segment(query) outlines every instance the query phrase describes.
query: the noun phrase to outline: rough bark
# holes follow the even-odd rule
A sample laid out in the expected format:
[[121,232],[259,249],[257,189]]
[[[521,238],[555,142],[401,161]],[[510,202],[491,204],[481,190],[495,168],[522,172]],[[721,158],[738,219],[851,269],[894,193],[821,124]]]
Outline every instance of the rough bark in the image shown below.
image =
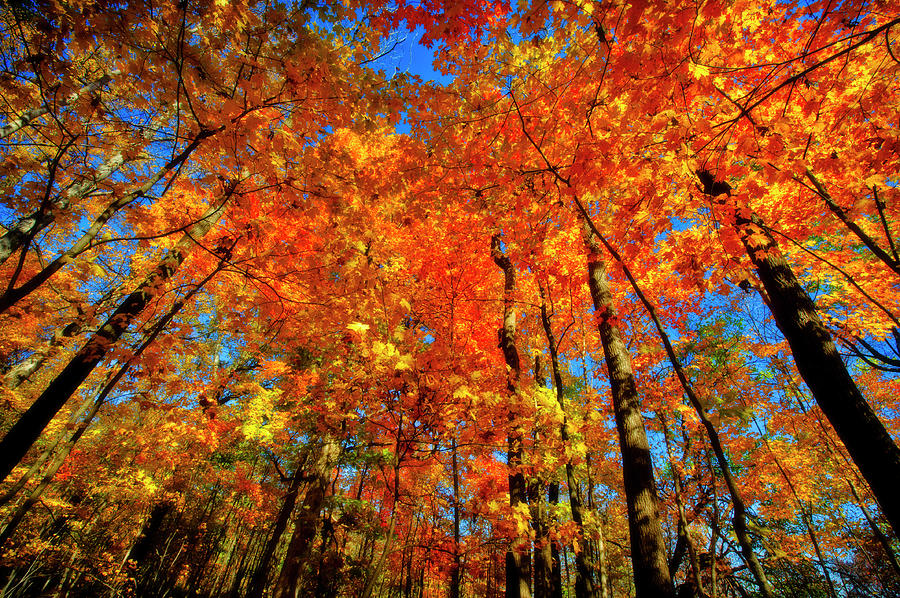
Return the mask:
[[895,533],[900,533],[900,483],[900,451],[883,424],[855,384],[836,348],[832,336],[818,314],[814,303],[781,253],[759,216],[735,208],[735,223],[747,253],[754,265],[768,300],[768,304],[776,323],[788,342],[798,370],[821,408],[869,485]]
[[308,560],[313,541],[318,529],[318,522],[323,504],[327,493],[331,472],[337,462],[340,450],[339,444],[333,438],[326,438],[305,475],[309,480],[309,486],[296,518],[295,527],[276,586],[273,594],[279,598],[293,598],[299,595],[302,567]]
[[774,598],[774,591],[752,547],[747,524],[747,511],[743,496],[734,478],[717,430],[710,419],[700,399],[686,375],[657,314],[655,308],[643,292],[630,270],[616,250],[600,235],[591,221],[587,218],[587,224],[593,234],[598,237],[612,257],[620,263],[631,286],[653,321],[669,359],[684,392],[704,427],[711,447],[715,456],[733,504],[733,528],[741,549],[741,553],[764,598]]
[[[515,420],[518,400],[518,387],[520,375],[520,359],[515,345],[516,323],[513,295],[515,291],[515,272],[511,260],[502,252],[499,236],[495,235],[491,241],[491,257],[504,274],[504,305],[502,325],[498,330],[498,343],[503,353],[507,369],[507,391],[512,403],[510,411],[511,425],[508,438],[509,497],[512,509],[518,511],[518,506],[527,502],[527,490],[524,476],[521,470],[522,460],[522,440],[523,432]],[[524,554],[515,545],[506,552],[506,598],[530,598],[529,567],[530,559]]]
[[653,471],[652,459],[629,355],[617,326],[611,291],[608,283],[605,264],[600,255],[596,240],[588,229],[585,234],[588,251],[588,282],[596,314],[610,380],[614,410],[623,464],[623,476],[628,515],[636,598],[674,598],[674,588],[668,567],[666,550],[659,516],[657,491]]

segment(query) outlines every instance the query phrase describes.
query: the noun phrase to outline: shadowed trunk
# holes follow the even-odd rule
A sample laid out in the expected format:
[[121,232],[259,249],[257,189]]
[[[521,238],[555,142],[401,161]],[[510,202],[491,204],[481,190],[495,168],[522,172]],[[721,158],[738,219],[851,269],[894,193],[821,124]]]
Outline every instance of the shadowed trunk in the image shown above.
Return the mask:
[[298,467],[289,481],[289,485],[281,504],[273,529],[264,549],[263,553],[251,579],[246,595],[249,598],[261,598],[267,584],[273,557],[283,534],[288,524],[294,509],[302,481],[305,479]]
[[229,186],[221,203],[207,212],[190,230],[154,269],[139,287],[127,297],[99,330],[93,335],[13,426],[0,443],[0,481],[4,480],[37,440],[44,429],[96,367],[134,320],[147,306],[157,294],[161,286],[174,274],[198,239],[204,236],[221,216],[235,187]]
[[[551,556],[552,562],[551,571],[550,598],[562,598],[562,580],[561,557],[560,553],[559,542],[554,541],[551,545]],[[550,484],[548,492],[548,503],[553,507],[557,506],[559,501],[559,484],[555,482]]]
[[[535,598],[549,598],[552,591],[552,541],[550,537],[550,519],[545,496],[545,492],[548,485],[543,478],[536,476],[529,480],[529,499],[535,532],[532,573],[534,594]],[[536,385],[542,389],[545,384],[541,368],[540,356],[535,356],[534,375]],[[534,445],[539,446],[541,438],[536,431],[534,435]]]
[[717,430],[710,419],[700,399],[686,375],[657,314],[655,308],[643,292],[630,270],[614,247],[599,233],[590,218],[585,216],[586,224],[595,237],[599,239],[610,254],[621,266],[632,288],[653,321],[669,359],[684,392],[703,425],[732,500],[733,508],[733,528],[741,549],[741,553],[764,598],[774,598],[774,591],[752,547],[747,524],[747,509],[741,492],[734,478]]
[[460,482],[458,463],[457,446],[455,436],[451,441],[452,474],[453,492],[453,535],[454,539],[453,544],[453,562],[451,574],[451,581],[449,593],[450,598],[460,598],[461,582],[461,563],[460,546],[461,532],[460,528],[461,516],[459,505],[459,480]]
[[318,521],[329,484],[331,471],[337,462],[339,453],[339,445],[334,439],[325,439],[305,477],[311,480],[304,499],[296,518],[294,532],[288,547],[284,562],[273,595],[283,598],[292,598],[299,595],[302,567],[308,560],[312,545],[318,529]]
[[[573,521],[577,526],[582,541],[574,544],[573,549],[575,557],[575,590],[577,598],[592,598],[596,593],[591,567],[586,554],[586,548],[587,542],[584,537],[583,520],[583,507],[578,497],[577,487],[573,464],[567,459],[565,465],[566,478],[569,489],[569,498]],[[563,414],[563,420],[561,424],[561,438],[564,446],[568,446],[570,441],[569,427],[565,411],[564,390],[558,357],[557,342],[552,329],[550,317],[547,311],[543,287],[539,285],[539,289],[541,300],[540,309],[542,326],[544,330],[550,353],[553,378],[557,401]]]
[[[765,224],[756,214],[734,205],[725,208],[732,213],[738,233],[765,291],[764,297],[777,324],[788,342],[798,370],[821,408],[866,480],[896,534],[900,532],[900,451],[888,432],[855,383],[837,350],[831,335],[819,316],[814,303],[783,256]],[[728,200],[717,200],[720,205],[730,204],[731,187],[726,183],[714,180],[709,172],[701,170],[698,174],[706,193],[713,196],[726,195]]]
[[[518,389],[520,374],[520,358],[515,344],[516,322],[513,295],[515,288],[515,272],[511,261],[501,250],[499,235],[491,238],[491,256],[504,275],[504,307],[502,325],[498,331],[498,342],[503,354],[508,371],[507,378],[507,393],[512,404],[510,411],[511,427],[508,438],[509,493],[510,504],[514,511],[518,511],[518,505],[527,503],[527,490],[524,476],[521,470],[522,460],[522,442],[523,432],[520,425],[514,421],[519,400]],[[530,598],[529,567],[530,559],[519,550],[517,546],[513,546],[506,552],[506,598]]]
[[622,456],[624,486],[628,512],[632,564],[637,598],[674,598],[674,592],[658,510],[658,500],[651,455],[628,351],[617,326],[611,291],[607,280],[605,264],[602,259],[594,236],[586,228],[585,235],[588,252],[589,287],[593,301],[610,380],[615,416]]

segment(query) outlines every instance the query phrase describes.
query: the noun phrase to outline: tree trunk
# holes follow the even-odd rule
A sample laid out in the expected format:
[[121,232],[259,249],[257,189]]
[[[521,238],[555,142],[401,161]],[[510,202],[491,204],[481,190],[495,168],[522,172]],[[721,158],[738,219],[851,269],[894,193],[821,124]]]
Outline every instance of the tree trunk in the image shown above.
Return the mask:
[[106,322],[75,355],[63,370],[12,427],[0,443],[0,483],[4,480],[37,440],[44,429],[127,329],[131,323],[146,307],[181,264],[196,241],[207,233],[223,213],[234,187],[230,185],[225,192],[225,199],[218,205],[210,209],[190,230],[154,269],[139,287],[125,299]]
[[242,552],[231,587],[228,593],[229,598],[240,598],[242,595],[240,590],[242,583],[246,576],[244,574],[247,569],[246,564],[248,559],[252,560],[256,549],[256,542],[261,536],[264,542],[265,533],[260,533],[256,527],[252,527],[249,533],[249,538],[246,546]]
[[[546,502],[545,491],[548,485],[543,478],[535,475],[529,482],[529,499],[535,535],[534,543],[532,576],[534,594],[535,598],[550,598],[552,590],[552,541],[550,537],[550,520]],[[534,376],[536,385],[541,389],[545,386],[541,368],[540,357],[535,355]],[[534,446],[540,446],[541,438],[536,431],[534,437]]]
[[[563,594],[562,589],[562,576],[561,559],[559,542],[553,541],[551,545],[551,567],[550,598],[562,598]],[[558,505],[559,499],[559,484],[556,482],[552,482],[549,487],[548,494],[548,503],[552,506]]]
[[451,581],[449,593],[449,598],[460,598],[461,582],[461,566],[460,543],[461,536],[460,529],[461,518],[459,502],[460,498],[459,491],[459,475],[456,438],[454,436],[451,440],[452,478],[453,488],[453,561],[451,575]]
[[895,532],[900,533],[900,452],[887,430],[855,384],[837,350],[830,333],[817,314],[815,305],[788,264],[759,216],[735,209],[735,222],[742,241],[766,293],[768,305],[778,326],[789,343],[797,368],[816,400],[871,488],[875,497]]
[[[183,151],[166,164],[143,184],[113,201],[101,212],[83,235],[69,248],[19,287],[13,287],[11,282],[7,291],[0,295],[0,314],[38,288],[72,260],[86,250],[109,220],[120,210],[149,191],[168,174],[183,164],[204,139],[211,137],[221,130],[221,129],[201,131]],[[194,226],[202,226],[208,215]]]
[[[498,341],[508,369],[507,378],[507,390],[509,399],[512,403],[510,410],[511,427],[508,437],[509,499],[513,511],[520,512],[518,506],[527,502],[527,489],[521,468],[522,462],[522,441],[523,431],[517,422],[518,388],[520,373],[520,362],[518,352],[515,345],[516,321],[513,296],[515,289],[515,273],[511,260],[501,251],[499,235],[494,235],[491,240],[491,256],[504,275],[504,307],[502,324],[498,331]],[[515,544],[506,552],[506,598],[530,598],[530,589],[528,570],[529,560]]]
[[31,465],[27,471],[0,497],[0,506],[5,505],[13,500],[16,496],[56,453],[57,448],[70,440],[71,436],[68,432],[72,426],[77,426],[79,422],[95,402],[95,397],[88,397],[81,404],[70,416],[64,429],[60,431],[56,438]]
[[[598,536],[596,544],[596,557],[595,561],[599,576],[598,583],[598,589],[600,598],[610,598],[608,565],[604,523],[598,518],[597,524]],[[587,497],[587,509],[592,512],[595,507],[593,500],[594,486],[591,467],[591,454],[589,450],[586,456],[587,484],[588,486]]]
[[84,415],[76,429],[61,446],[59,440],[40,458],[3,498],[9,498],[26,484],[30,478],[52,454],[56,453],[38,486],[30,492],[25,501],[19,505],[0,533],[0,549],[12,535],[28,511],[40,498],[76,444],[95,417],[111,392],[137,359],[155,340],[188,301],[212,279],[226,263],[222,261],[213,271],[181,298],[174,303],[167,313],[158,320],[139,346],[131,356],[107,382],[100,390],[94,398],[87,399],[78,410],[73,421]]
[[262,598],[269,575],[272,559],[283,534],[294,510],[300,487],[304,478],[301,474],[299,463],[293,476],[289,480],[289,485],[280,508],[271,534],[263,551],[262,556],[255,570],[246,593],[247,598]]
[[[4,139],[17,132],[35,120],[49,113],[51,107],[47,104],[26,110],[20,117],[13,119],[8,123],[0,128],[0,139]],[[102,76],[98,79],[72,92],[61,102],[56,106],[60,107],[67,106],[81,97],[93,93],[111,81],[113,77],[121,74],[117,69],[109,73]]]
[[[575,543],[573,550],[575,561],[575,592],[577,598],[592,598],[596,593],[591,567],[588,561],[585,548],[587,543],[584,537],[582,504],[578,497],[574,468],[570,460],[566,460],[565,467],[566,477],[569,490],[569,498],[573,521],[577,526],[581,539],[581,544]],[[546,305],[543,287],[539,285],[539,290],[541,299],[540,310],[542,323],[549,349],[555,390],[557,401],[563,414],[563,420],[561,424],[561,438],[564,446],[569,446],[570,438],[567,417],[565,413],[565,404],[564,391],[558,357],[557,344]]]
[[733,528],[741,549],[741,553],[764,598],[774,598],[774,592],[753,549],[747,526],[747,511],[742,494],[733,476],[718,433],[693,387],[690,383],[672,346],[653,305],[645,295],[628,267],[617,252],[596,229],[592,221],[586,217],[588,226],[593,234],[601,241],[606,249],[621,266],[631,286],[653,321],[665,349],[667,355],[685,394],[698,416],[705,429],[709,442],[732,500],[733,508]]
[[339,453],[339,445],[334,439],[326,438],[306,476],[311,480],[295,523],[295,527],[279,577],[277,584],[273,594],[280,598],[293,598],[298,595],[302,566],[308,559],[313,540],[318,528],[318,521],[330,480],[330,474],[337,461]]
[[717,541],[720,531],[720,523],[716,477],[712,464],[711,459],[707,453],[707,462],[710,475],[710,486],[712,490],[712,498],[711,502],[712,510],[712,522],[710,533],[709,557],[710,579],[710,598],[716,598],[718,593],[717,566]]
[[175,505],[171,502],[167,501],[163,501],[155,504],[143,526],[139,536],[129,552],[128,560],[134,562],[138,569],[149,556],[150,552],[157,540],[164,519],[173,509]]
[[67,341],[82,332],[86,322],[98,311],[105,309],[110,300],[118,294],[120,287],[117,286],[106,293],[95,304],[93,308],[86,311],[79,308],[77,317],[62,328],[54,332],[53,336],[45,347],[37,350],[7,371],[4,376],[4,382],[9,389],[16,389],[43,367],[47,360],[57,354]]
[[596,314],[610,380],[615,416],[623,462],[623,477],[628,514],[633,569],[637,598],[674,598],[674,593],[658,510],[658,500],[651,455],[628,351],[615,322],[615,313],[605,267],[593,234],[587,229],[585,233],[588,250],[588,280]]

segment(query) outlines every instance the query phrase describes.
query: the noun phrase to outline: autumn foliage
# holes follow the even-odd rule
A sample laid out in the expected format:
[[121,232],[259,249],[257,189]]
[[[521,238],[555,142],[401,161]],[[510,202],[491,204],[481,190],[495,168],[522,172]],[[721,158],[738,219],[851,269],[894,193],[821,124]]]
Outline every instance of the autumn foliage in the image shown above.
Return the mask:
[[[900,45],[900,4],[894,0],[779,2],[757,0],[313,2],[80,2],[6,0],[2,5],[0,60],[0,596],[98,596],[663,597],[900,596]],[[395,58],[407,52],[427,54],[441,76],[429,82]]]

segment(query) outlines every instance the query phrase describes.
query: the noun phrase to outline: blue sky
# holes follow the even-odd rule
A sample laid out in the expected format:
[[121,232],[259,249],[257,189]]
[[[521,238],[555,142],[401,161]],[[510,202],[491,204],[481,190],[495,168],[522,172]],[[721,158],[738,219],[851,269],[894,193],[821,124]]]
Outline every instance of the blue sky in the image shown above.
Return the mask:
[[434,54],[432,49],[427,48],[420,43],[421,38],[424,32],[423,28],[418,27],[412,32],[404,31],[396,31],[382,46],[382,52],[385,52],[384,56],[374,63],[375,68],[381,68],[388,74],[403,72],[420,76],[425,82],[430,80],[440,83],[449,82],[450,78],[436,71],[432,65]]

